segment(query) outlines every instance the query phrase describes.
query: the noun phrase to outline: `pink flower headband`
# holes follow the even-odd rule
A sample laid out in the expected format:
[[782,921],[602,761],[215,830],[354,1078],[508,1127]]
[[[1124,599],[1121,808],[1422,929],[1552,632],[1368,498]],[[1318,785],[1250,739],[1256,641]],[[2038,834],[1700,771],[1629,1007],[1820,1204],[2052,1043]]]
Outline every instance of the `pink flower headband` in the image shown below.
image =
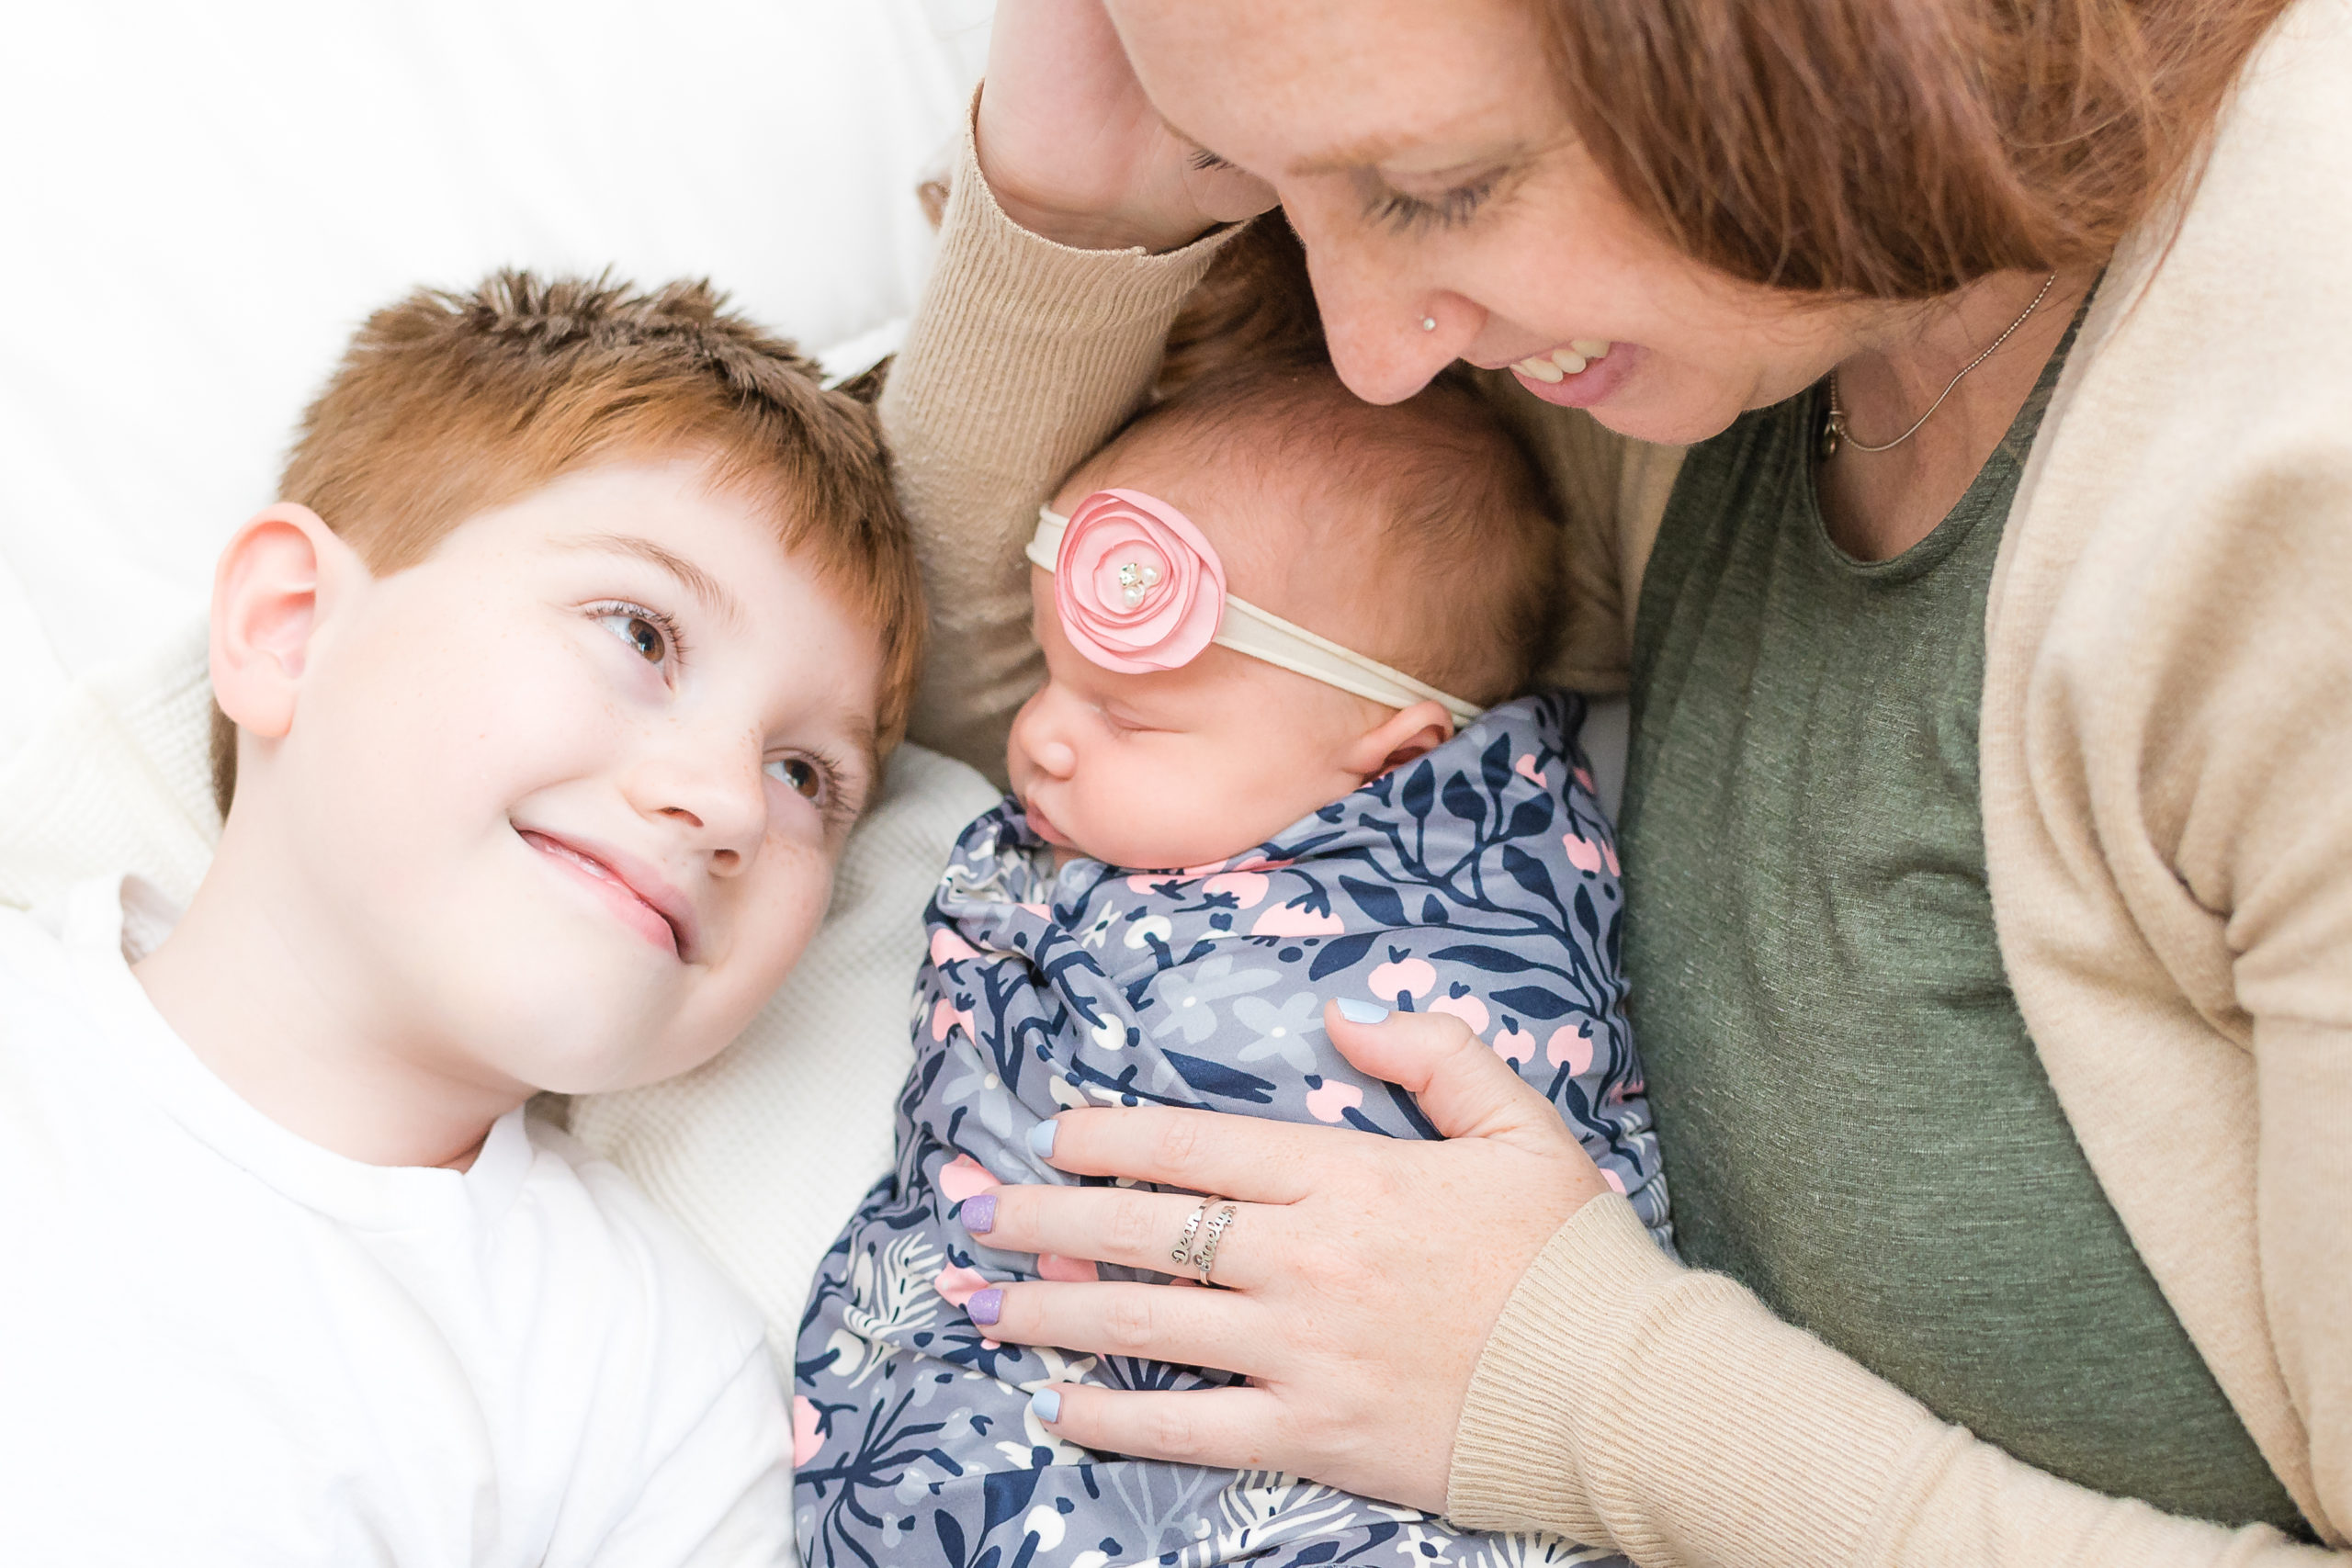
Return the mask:
[[1044,507],[1026,558],[1056,576],[1055,603],[1064,634],[1082,655],[1104,668],[1127,674],[1183,667],[1213,642],[1400,710],[1422,700],[1440,702],[1461,726],[1485,711],[1227,593],[1223,566],[1213,546],[1192,522],[1170,504],[1136,491],[1109,489],[1086,497],[1067,519]]

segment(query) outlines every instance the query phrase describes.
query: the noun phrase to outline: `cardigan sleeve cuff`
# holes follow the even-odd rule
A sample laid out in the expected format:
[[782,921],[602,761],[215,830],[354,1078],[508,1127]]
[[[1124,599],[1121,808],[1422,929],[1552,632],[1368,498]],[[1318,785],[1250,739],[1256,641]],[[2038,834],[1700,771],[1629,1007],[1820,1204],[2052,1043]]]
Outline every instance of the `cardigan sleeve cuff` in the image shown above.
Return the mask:
[[1156,254],[1140,249],[1094,250],[1066,246],[1016,224],[999,206],[978,163],[974,115],[967,115],[931,285],[932,295],[987,302],[988,313],[1000,321],[1025,323],[1060,334],[1114,333],[1150,322],[1161,330],[1239,225],[1221,227],[1176,250]]
[[1665,1257],[1623,1197],[1596,1198],[1563,1226],[1527,1271],[1482,1351],[1455,1438],[1446,1512],[1463,1528],[1541,1530],[1621,1550],[1641,1562],[1730,1557],[1753,1562],[1844,1561],[1868,1537],[1890,1494],[1905,1491],[1953,1429],[1809,1335],[1781,1322],[1729,1278],[1684,1268]]

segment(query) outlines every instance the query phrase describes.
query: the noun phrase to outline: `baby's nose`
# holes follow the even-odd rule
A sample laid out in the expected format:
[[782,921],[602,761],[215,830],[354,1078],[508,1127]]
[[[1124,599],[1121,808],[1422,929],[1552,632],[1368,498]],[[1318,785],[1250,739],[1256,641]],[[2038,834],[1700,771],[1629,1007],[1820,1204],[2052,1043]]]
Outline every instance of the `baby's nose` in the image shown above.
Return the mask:
[[1032,755],[1040,770],[1054,777],[1066,779],[1074,773],[1077,761],[1076,750],[1068,743],[1057,740],[1044,740],[1035,745]]

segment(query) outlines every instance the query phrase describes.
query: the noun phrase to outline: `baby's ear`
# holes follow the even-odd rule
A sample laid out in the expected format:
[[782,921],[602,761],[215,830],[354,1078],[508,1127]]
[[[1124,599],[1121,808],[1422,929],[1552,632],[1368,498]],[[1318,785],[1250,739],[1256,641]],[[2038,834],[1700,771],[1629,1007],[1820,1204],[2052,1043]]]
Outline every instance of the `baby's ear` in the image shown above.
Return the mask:
[[308,507],[280,502],[257,513],[231,541],[218,562],[210,612],[209,670],[216,702],[239,728],[266,740],[280,738],[291,728],[297,692],[318,626],[356,572],[361,581],[368,575],[353,551]]
[[1400,710],[1359,739],[1351,748],[1346,768],[1368,781],[1412,761],[1451,739],[1455,730],[1452,716],[1441,703],[1425,700]]

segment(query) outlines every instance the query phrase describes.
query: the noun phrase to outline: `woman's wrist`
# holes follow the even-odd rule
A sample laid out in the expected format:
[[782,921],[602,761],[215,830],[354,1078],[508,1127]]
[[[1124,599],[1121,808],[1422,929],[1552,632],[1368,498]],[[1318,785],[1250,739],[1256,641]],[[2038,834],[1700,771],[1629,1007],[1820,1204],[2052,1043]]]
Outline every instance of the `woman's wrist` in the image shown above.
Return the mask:
[[975,125],[976,161],[991,200],[1007,220],[1033,235],[1071,249],[1105,252],[1136,250],[1157,254],[1182,249],[1214,231],[1218,225],[1193,219],[1188,221],[1120,207],[1106,209],[1077,208],[1053,201],[1012,173],[991,165],[979,127]]

